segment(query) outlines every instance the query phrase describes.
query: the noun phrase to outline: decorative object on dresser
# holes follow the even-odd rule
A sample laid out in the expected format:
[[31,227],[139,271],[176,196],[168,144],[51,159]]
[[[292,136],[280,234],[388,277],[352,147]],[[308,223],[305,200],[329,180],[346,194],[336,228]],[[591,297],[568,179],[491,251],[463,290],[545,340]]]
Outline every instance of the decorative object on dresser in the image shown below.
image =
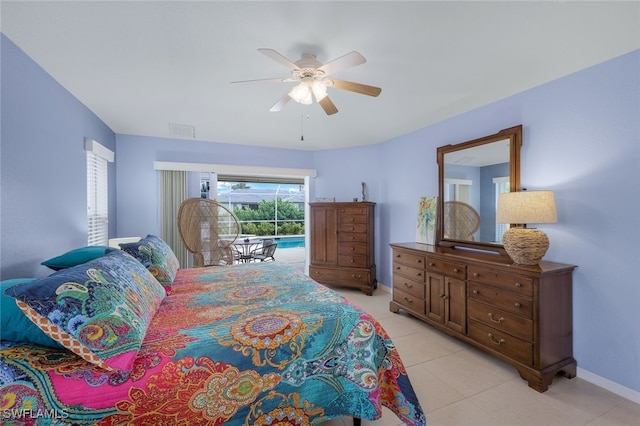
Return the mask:
[[416,242],[430,244],[434,244],[435,239],[437,208],[437,197],[433,196],[428,197],[420,197],[418,205],[418,211],[416,225]]
[[464,250],[413,243],[391,244],[393,252],[393,298],[390,304],[390,311],[397,312],[401,309],[446,333],[470,344],[514,366],[529,386],[540,392],[545,392],[558,372],[572,379],[576,373],[576,362],[573,357],[572,322],[572,265],[542,261],[538,266],[515,265],[503,257],[469,250]]
[[374,246],[374,213],[375,203],[369,202],[311,202],[310,207],[310,277],[320,283],[335,286],[360,288],[366,295],[371,295],[377,286]]
[[543,231],[526,227],[528,223],[557,223],[557,215],[555,205],[554,195],[552,191],[524,191],[499,194],[498,198],[496,222],[522,225],[522,227],[511,227],[504,233],[503,244],[507,253],[516,264],[529,265],[537,265],[547,252],[549,245],[549,239]]

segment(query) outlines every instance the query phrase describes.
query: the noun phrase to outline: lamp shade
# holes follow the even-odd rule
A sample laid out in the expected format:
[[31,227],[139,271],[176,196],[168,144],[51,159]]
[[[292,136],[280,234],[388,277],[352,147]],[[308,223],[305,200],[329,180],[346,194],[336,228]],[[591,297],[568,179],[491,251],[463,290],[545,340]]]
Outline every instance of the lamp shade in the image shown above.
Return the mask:
[[554,195],[552,191],[519,191],[499,194],[497,207],[496,222],[499,223],[520,224],[535,223],[553,223],[557,222],[557,216],[555,204]]

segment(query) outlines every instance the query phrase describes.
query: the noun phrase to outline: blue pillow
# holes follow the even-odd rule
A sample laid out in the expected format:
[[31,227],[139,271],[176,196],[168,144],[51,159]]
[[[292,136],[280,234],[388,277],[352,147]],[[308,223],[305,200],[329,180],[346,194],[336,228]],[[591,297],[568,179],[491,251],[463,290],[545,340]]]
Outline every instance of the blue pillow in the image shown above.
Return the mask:
[[56,348],[64,348],[45,333],[25,316],[21,309],[17,305],[15,299],[4,294],[4,290],[19,284],[33,281],[33,278],[20,278],[7,280],[0,282],[0,339],[14,342],[29,343]]
[[56,271],[69,268],[75,266],[85,263],[103,256],[109,252],[117,249],[106,246],[87,246],[72,250],[56,257],[41,262],[41,264],[50,268]]
[[180,265],[178,260],[175,254],[167,243],[158,237],[150,234],[146,237],[137,242],[131,243],[120,243],[121,249],[131,255],[144,265],[165,288],[168,295],[171,290],[171,286],[174,280]]
[[88,361],[106,370],[128,372],[133,368],[133,364],[152,319],[166,293],[161,285],[144,266],[131,256],[120,250],[114,250],[106,255],[92,261],[56,272],[50,276],[33,281],[20,283],[4,291],[7,295],[18,300],[21,311],[44,332],[66,348]]

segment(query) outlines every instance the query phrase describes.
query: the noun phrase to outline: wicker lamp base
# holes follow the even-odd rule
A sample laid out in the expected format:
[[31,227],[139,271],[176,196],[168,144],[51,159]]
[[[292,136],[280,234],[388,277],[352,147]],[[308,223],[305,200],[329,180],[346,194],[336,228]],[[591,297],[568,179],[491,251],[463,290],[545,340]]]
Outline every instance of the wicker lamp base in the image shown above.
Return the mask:
[[547,251],[549,246],[549,240],[546,234],[538,229],[518,228],[510,228],[503,234],[503,245],[505,250],[510,257],[516,264],[527,265],[537,265]]

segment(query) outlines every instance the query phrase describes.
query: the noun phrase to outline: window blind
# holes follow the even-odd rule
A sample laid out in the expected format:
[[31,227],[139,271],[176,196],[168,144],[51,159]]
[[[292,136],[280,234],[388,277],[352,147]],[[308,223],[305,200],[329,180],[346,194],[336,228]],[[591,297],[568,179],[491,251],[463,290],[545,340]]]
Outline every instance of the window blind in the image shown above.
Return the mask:
[[97,142],[93,140],[86,140],[85,144],[87,167],[87,207],[88,245],[108,245],[108,162],[114,162],[114,153]]

